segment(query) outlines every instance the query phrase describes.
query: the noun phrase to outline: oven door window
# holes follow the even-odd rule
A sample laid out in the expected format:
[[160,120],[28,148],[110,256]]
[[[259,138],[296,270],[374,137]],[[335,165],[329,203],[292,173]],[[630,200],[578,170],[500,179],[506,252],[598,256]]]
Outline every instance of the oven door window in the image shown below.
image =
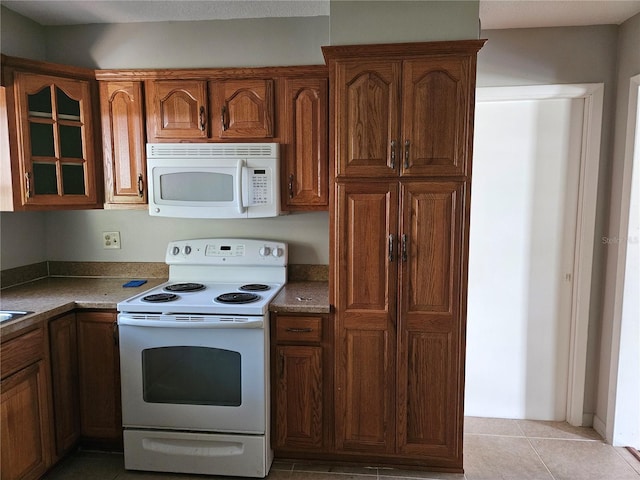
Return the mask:
[[173,346],[169,347],[153,348],[142,350],[143,399],[148,403],[158,403],[225,406],[240,406],[242,402],[241,387],[241,356],[239,352],[207,347],[185,346]]

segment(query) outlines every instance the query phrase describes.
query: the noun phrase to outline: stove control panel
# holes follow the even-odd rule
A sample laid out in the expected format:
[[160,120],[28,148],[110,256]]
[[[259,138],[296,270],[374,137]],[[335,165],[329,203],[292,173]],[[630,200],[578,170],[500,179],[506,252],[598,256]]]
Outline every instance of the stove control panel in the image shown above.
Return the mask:
[[170,265],[253,265],[287,266],[288,248],[287,243],[253,239],[215,239],[204,239],[182,240],[171,242],[168,246],[166,256],[166,263]]

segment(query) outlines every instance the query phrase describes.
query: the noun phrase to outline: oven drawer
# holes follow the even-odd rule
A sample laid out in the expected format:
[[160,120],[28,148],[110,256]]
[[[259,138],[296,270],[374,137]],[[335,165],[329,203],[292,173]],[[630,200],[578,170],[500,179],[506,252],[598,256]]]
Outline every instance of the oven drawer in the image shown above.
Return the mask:
[[132,470],[209,474],[264,478],[267,474],[273,458],[265,436],[240,435],[175,431],[143,430],[133,429],[124,431],[124,451],[125,469]]
[[322,317],[316,316],[306,316],[278,315],[276,321],[276,341],[293,341],[298,342],[302,341],[311,342],[320,342],[322,338]]

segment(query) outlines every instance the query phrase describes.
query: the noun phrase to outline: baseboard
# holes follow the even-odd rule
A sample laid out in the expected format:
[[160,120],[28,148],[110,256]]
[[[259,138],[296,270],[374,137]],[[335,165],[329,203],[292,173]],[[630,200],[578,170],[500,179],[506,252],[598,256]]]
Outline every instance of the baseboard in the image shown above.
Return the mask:
[[595,416],[594,414],[592,424],[593,422],[593,427],[596,432],[601,435],[603,439],[607,440],[606,431],[606,426],[605,422],[600,419],[596,414]]

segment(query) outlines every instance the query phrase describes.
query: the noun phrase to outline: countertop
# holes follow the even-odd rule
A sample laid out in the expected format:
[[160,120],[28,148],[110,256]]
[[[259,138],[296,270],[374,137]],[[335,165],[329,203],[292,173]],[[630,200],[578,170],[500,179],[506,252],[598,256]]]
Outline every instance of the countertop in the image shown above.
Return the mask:
[[285,285],[276,297],[272,300],[269,310],[278,313],[330,313],[330,309],[327,282],[293,282]]
[[[122,287],[130,278],[50,277],[12,287],[0,291],[0,310],[21,310],[35,312],[26,316],[2,323],[0,327],[0,332],[5,335],[78,308],[87,309],[106,309],[115,310],[118,302],[154,287],[166,281],[164,278],[150,278],[143,286],[130,288]],[[330,309],[328,299],[328,282],[293,282],[285,285],[270,305],[270,311],[284,313],[328,313]]]
[[108,309],[115,310],[118,302],[154,287],[166,281],[162,278],[152,278],[140,287],[126,288],[122,285],[132,278],[98,278],[76,277],[48,277],[43,279],[12,287],[0,291],[0,310],[17,310],[30,311],[35,313],[10,321],[4,322],[0,326],[2,335],[24,328],[36,323],[71,311],[77,308],[92,309]]

